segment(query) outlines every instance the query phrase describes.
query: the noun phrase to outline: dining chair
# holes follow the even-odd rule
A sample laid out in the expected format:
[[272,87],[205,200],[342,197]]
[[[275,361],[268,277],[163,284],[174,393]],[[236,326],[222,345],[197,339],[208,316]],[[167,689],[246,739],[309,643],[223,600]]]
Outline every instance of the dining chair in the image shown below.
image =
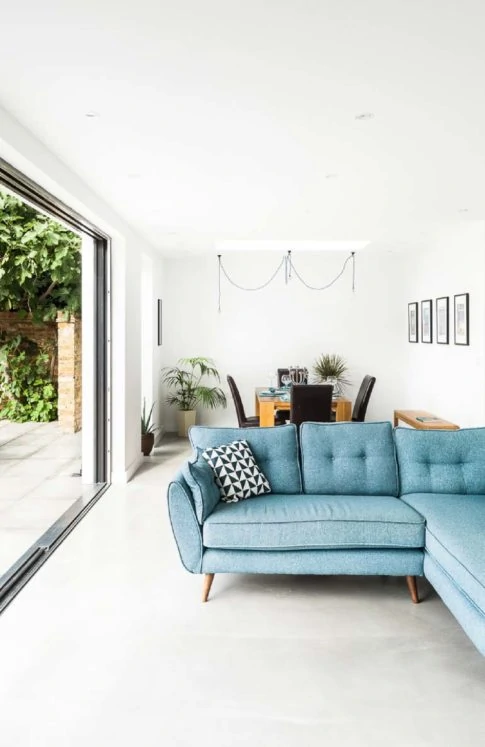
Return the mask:
[[366,413],[370,398],[376,381],[376,377],[365,375],[360,386],[354,405],[352,413],[352,422],[364,422]]
[[331,416],[333,385],[318,385],[298,384],[291,387],[291,401],[290,422],[299,425],[305,421],[320,422],[331,422]]
[[[289,374],[289,368],[277,368],[277,387],[283,387],[282,377]],[[284,410],[276,410],[275,417],[278,422],[282,421],[286,422],[289,416],[289,412]],[[301,383],[304,384],[308,384],[308,375],[306,375],[304,379]]]
[[[259,416],[246,416],[241,396],[238,388],[233,377],[227,374],[227,380],[235,406],[239,427],[243,428],[248,427],[259,427],[260,423]],[[275,425],[285,425],[286,420],[281,417],[277,418],[275,414]]]

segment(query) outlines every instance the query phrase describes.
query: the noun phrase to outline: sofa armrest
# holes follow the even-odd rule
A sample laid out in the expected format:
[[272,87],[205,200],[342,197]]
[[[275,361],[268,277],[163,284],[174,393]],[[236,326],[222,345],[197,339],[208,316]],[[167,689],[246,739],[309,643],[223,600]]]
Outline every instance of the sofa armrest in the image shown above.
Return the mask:
[[168,490],[168,507],[171,524],[181,560],[185,568],[192,573],[201,573],[202,556],[203,550],[201,529],[196,516],[194,502],[189,487],[180,472],[170,484]]
[[202,451],[198,449],[194,459],[186,462],[181,469],[181,474],[191,496],[193,501],[197,520],[201,526],[205,520],[212,512],[220,500],[220,492],[214,480],[214,474],[211,468],[207,462],[202,456]]

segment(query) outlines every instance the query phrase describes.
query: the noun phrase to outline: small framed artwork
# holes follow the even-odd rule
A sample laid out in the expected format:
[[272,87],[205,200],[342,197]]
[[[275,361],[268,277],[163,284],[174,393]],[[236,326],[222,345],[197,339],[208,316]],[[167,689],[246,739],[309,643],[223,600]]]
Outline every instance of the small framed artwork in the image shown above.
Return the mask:
[[408,303],[408,341],[412,343],[418,343],[418,302]]
[[440,344],[449,344],[449,297],[441,297],[436,299],[436,342]]
[[162,346],[162,300],[158,298],[157,305],[157,320],[158,324],[157,331],[157,336],[158,346]]
[[469,345],[469,293],[454,295],[454,341],[455,345]]
[[421,301],[421,342],[426,343],[432,343],[433,339],[432,316],[432,299]]

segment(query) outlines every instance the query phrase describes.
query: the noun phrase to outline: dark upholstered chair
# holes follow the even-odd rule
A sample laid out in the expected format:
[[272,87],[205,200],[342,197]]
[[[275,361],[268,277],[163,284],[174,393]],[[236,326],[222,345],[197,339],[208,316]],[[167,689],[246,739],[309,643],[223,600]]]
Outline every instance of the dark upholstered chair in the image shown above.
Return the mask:
[[[258,427],[260,423],[258,416],[246,416],[239,390],[232,376],[228,375],[227,380],[233,399],[236,411],[239,427]],[[282,425],[286,422],[281,418],[275,418],[275,425]]]
[[352,418],[352,422],[364,422],[368,405],[376,380],[376,378],[366,374],[363,379],[353,407]]
[[[277,368],[277,387],[283,387],[282,378],[285,375],[289,375],[289,368]],[[286,410],[276,410],[275,417],[278,424],[283,421],[286,422],[289,416],[289,412]],[[302,384],[308,384],[308,374],[302,382]]]
[[331,422],[331,416],[333,385],[314,385],[302,384],[300,385],[293,385],[291,389],[291,409],[290,422],[299,425],[305,421],[320,422]]

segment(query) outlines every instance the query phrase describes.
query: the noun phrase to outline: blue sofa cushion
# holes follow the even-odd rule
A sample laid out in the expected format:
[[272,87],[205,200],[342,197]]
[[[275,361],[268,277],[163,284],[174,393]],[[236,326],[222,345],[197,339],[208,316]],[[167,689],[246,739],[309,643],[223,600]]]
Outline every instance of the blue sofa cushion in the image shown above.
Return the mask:
[[424,520],[418,513],[397,498],[390,496],[373,496],[286,495],[278,494],[258,497],[235,504],[219,503],[203,525],[203,543],[205,547],[222,549],[273,550],[336,548],[422,548],[424,543]]
[[422,515],[426,520],[426,550],[476,606],[485,611],[485,495],[461,495],[420,493],[406,495],[402,499]]
[[396,496],[398,492],[398,479],[392,428],[390,422],[370,423],[303,423],[300,430],[302,469],[304,492],[308,494],[380,496]]
[[261,428],[227,428],[203,426],[194,426],[189,429],[189,436],[192,446],[203,450],[209,447],[216,447],[237,440],[246,440],[249,445],[257,463],[269,482],[274,493],[292,494],[301,492],[301,478],[298,457],[297,430],[295,425]]
[[206,518],[210,514],[221,498],[219,489],[215,482],[213,471],[207,462],[202,456],[202,451],[198,448],[195,458],[185,463],[182,468],[182,474],[192,493],[197,519],[201,525]]
[[400,476],[401,494],[420,493],[473,494],[485,494],[485,428],[476,428],[453,431],[423,431],[406,428],[396,428],[395,437]]

